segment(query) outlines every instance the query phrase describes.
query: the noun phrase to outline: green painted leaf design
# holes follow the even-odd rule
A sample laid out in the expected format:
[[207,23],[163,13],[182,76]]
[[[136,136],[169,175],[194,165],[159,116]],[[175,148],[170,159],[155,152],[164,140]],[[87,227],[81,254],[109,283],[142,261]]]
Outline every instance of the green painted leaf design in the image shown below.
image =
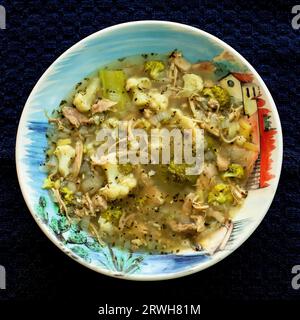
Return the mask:
[[102,248],[97,240],[89,238],[88,238],[86,243],[85,245],[91,250],[97,252],[99,252]]
[[59,235],[68,230],[70,226],[70,225],[66,217],[61,215],[60,215],[56,217],[52,217],[52,218],[50,222],[50,227],[55,233]]
[[48,213],[46,209],[47,204],[46,200],[44,196],[40,196],[39,199],[39,201],[36,207],[36,211],[39,217],[46,223],[48,222]]
[[46,208],[47,203],[45,197],[44,196],[40,196],[39,200],[39,204],[41,206],[39,207]]
[[77,255],[88,262],[90,262],[91,261],[89,257],[89,254],[87,250],[81,246],[75,246],[70,249]]
[[72,230],[71,230],[67,238],[67,242],[71,243],[80,244],[85,244],[87,241],[87,236],[84,232],[80,231],[79,232]]

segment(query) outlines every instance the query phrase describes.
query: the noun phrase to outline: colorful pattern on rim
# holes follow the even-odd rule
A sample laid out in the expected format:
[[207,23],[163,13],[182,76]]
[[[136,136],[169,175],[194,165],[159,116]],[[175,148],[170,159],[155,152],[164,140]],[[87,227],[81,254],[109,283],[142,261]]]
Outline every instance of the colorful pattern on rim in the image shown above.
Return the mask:
[[[262,97],[267,103],[264,113],[270,116],[271,126],[276,126],[276,130],[264,131],[268,136],[272,134],[272,142],[277,146],[268,155],[269,162],[274,161],[268,169],[270,176],[275,175],[268,183],[273,187],[249,191],[249,200],[234,221],[232,236],[227,247],[211,256],[203,252],[190,252],[168,255],[132,254],[118,249],[100,245],[96,240],[75,225],[70,225],[58,211],[47,191],[40,189],[46,175],[42,168],[47,140],[45,136],[47,128],[47,119],[45,113],[50,114],[75,84],[97,68],[121,57],[149,52],[166,53],[176,48],[184,53],[188,60],[195,62],[199,60],[209,61],[218,56],[216,61],[218,76],[223,78],[228,72],[237,73],[254,73],[254,78],[259,77],[253,68],[231,48],[219,40],[208,34],[197,29],[179,24],[153,21],[129,23],[104,30],[85,39],[63,54],[45,73],[32,92],[27,102],[20,122],[17,140],[16,157],[18,175],[22,191],[27,204],[37,222],[46,235],[64,252],[84,265],[104,274],[131,279],[143,280],[166,279],[181,276],[198,271],[207,267],[227,256],[231,251],[236,249],[254,230],[260,222],[268,208],[275,192],[279,177],[282,155],[282,144],[279,118],[273,101],[263,82],[260,78],[256,79],[264,92]],[[238,220],[250,219],[242,224],[243,232],[240,231]],[[238,63],[234,63],[232,56],[238,56]],[[231,53],[222,56],[224,48]],[[259,208],[256,213],[252,212],[255,207]]]

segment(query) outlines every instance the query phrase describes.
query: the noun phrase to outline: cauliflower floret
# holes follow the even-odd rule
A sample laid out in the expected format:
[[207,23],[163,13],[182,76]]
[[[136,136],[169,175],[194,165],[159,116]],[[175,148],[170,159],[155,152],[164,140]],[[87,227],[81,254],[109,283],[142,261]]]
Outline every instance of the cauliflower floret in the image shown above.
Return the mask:
[[133,100],[134,104],[140,107],[149,104],[150,100],[150,96],[143,91],[138,89],[135,89],[133,95]]
[[150,101],[150,97],[149,96],[144,90],[146,89],[150,89],[151,87],[151,82],[149,78],[145,77],[138,78],[132,77],[127,80],[126,86],[126,90],[129,91],[131,90],[133,94],[133,102],[139,107],[147,105]]
[[149,78],[145,77],[138,78],[134,77],[132,77],[128,79],[126,83],[126,90],[128,91],[138,89],[150,89],[151,87],[151,82]]
[[111,235],[113,233],[114,229],[114,228],[111,222],[107,221],[107,220],[100,216],[98,222],[99,226],[100,234],[106,234]]
[[149,95],[148,93],[150,99],[149,104],[149,106],[152,110],[157,111],[161,111],[167,109],[168,105],[168,98],[166,95],[162,94],[157,90],[153,90],[155,89],[151,90],[150,89]]
[[57,146],[54,152],[54,153],[58,160],[58,169],[61,175],[65,177],[70,173],[69,164],[70,166],[71,159],[75,157],[75,149],[69,145],[59,145],[61,146]]
[[196,125],[192,118],[188,116],[184,115],[182,111],[174,108],[175,109],[171,109],[173,116],[172,118],[181,129],[195,129],[196,127]]
[[103,122],[102,127],[103,128],[117,128],[119,126],[120,122],[117,118],[113,117],[111,117],[109,118]]
[[203,90],[203,79],[199,76],[195,74],[186,74],[182,76],[184,83],[183,90],[179,93],[183,96],[188,97]]
[[100,86],[100,80],[96,77],[92,79],[91,79],[86,88],[84,92],[78,92],[76,93],[74,98],[73,103],[79,112],[86,112],[90,110],[92,106],[96,99],[98,90]]
[[117,164],[107,163],[102,166],[106,173],[107,177],[107,182],[108,182],[106,186],[100,189],[100,194],[104,196],[108,200],[113,200],[120,199],[126,197],[131,190],[136,187],[137,183],[136,179],[132,173],[125,175],[120,172]]

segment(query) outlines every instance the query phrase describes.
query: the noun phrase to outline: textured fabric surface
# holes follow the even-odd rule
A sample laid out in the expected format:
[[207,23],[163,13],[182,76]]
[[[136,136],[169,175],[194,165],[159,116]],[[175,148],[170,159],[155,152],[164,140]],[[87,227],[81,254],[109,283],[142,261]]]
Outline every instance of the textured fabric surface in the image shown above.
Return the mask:
[[[291,8],[296,3],[287,1],[138,1],[0,1],[7,11],[7,30],[0,30],[0,130],[0,265],[6,266],[7,278],[7,290],[0,290],[0,299],[63,299],[89,296],[89,292],[98,292],[97,298],[102,300],[129,292],[133,300],[149,291],[156,297],[167,295],[171,298],[200,300],[205,299],[241,299],[246,300],[299,299],[300,293],[291,288],[291,267],[300,263],[299,156],[299,127],[300,109],[299,105],[300,49],[300,30],[293,30],[291,26]],[[116,280],[95,273],[81,266],[63,254],[45,237],[32,218],[21,195],[15,170],[14,153],[17,126],[24,104],[34,85],[45,70],[59,55],[82,38],[100,29],[125,21],[155,19],[175,21],[195,26],[218,36],[241,53],[256,69],[266,83],[273,96],[278,108],[284,132],[284,161],[279,187],[274,201],[265,219],[248,241],[229,257],[205,271],[180,279],[156,283],[141,283]],[[111,287],[116,290],[109,293]]]

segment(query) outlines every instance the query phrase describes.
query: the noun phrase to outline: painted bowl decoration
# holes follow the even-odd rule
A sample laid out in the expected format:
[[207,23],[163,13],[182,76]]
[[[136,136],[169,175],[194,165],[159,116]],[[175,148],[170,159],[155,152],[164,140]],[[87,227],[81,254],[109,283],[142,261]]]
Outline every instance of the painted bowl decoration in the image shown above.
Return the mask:
[[[17,135],[16,150],[16,160],[19,183],[28,208],[39,226],[51,241],[70,257],[85,266],[103,274],[123,279],[138,280],[160,280],[180,277],[203,270],[226,257],[238,247],[253,233],[264,217],[274,197],[280,175],[282,160],[282,135],[279,117],[273,100],[264,82],[250,64],[232,48],[217,38],[196,28],[176,23],[157,21],[140,21],[117,25],[95,33],[76,44],[59,57],[49,68],[40,79],[29,96],[22,114]],[[174,254],[150,254],[146,252],[132,253],[128,251],[100,243],[90,234],[83,230],[76,224],[70,223],[52,200],[48,191],[42,188],[46,174],[42,167],[45,157],[44,151],[47,147],[46,135],[48,124],[46,114],[50,114],[76,83],[98,68],[122,57],[152,52],[164,54],[177,48],[188,60],[194,63],[201,61],[203,66],[211,68],[224,88],[232,95],[240,97],[246,114],[255,119],[259,133],[259,155],[248,183],[249,194],[245,202],[231,222],[217,231],[201,250]]]

